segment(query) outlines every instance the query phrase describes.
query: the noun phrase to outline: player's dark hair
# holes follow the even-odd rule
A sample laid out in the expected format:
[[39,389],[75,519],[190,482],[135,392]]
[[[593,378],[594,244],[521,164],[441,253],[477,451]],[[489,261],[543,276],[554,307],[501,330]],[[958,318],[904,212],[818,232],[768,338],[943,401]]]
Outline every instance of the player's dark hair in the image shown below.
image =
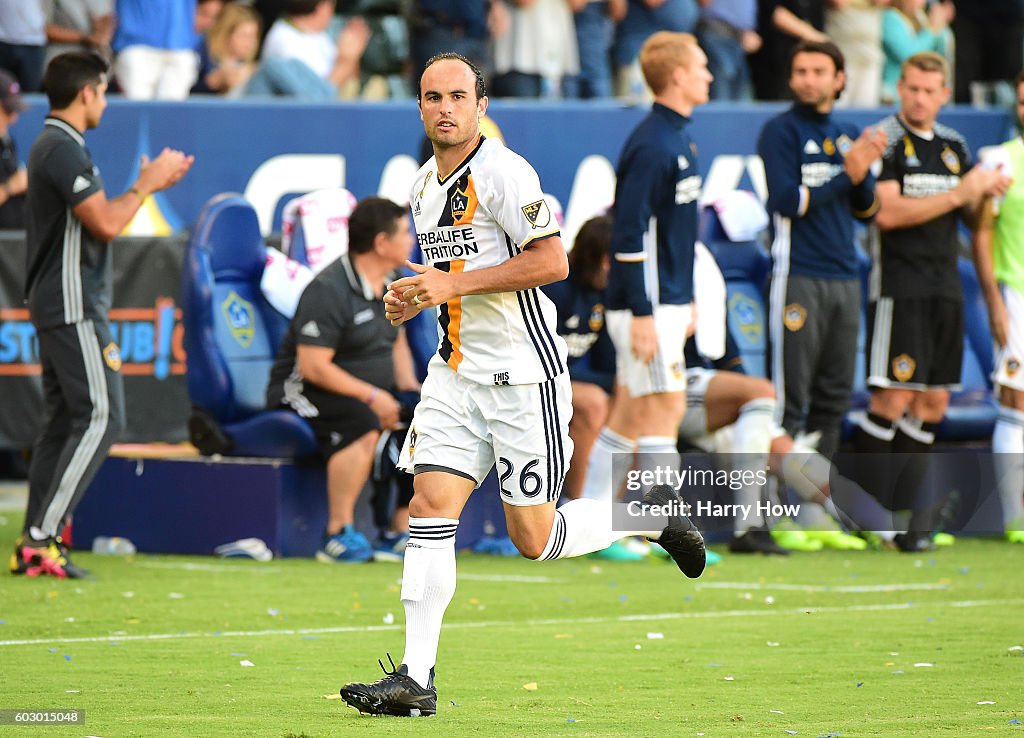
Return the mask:
[[388,199],[375,196],[370,196],[359,201],[349,220],[349,252],[356,254],[363,254],[372,250],[376,236],[381,233],[392,235],[397,231],[399,220],[407,215],[407,210]]
[[43,84],[51,109],[62,110],[70,106],[82,89],[87,86],[99,85],[109,72],[109,66],[105,59],[92,52],[77,51],[62,54],[53,58],[48,65],[44,75]]
[[608,215],[601,215],[590,219],[581,227],[574,241],[573,247],[568,256],[569,269],[574,281],[584,284],[593,289],[603,289],[606,281],[604,264],[609,255],[612,233],[612,218]]
[[[831,58],[837,73],[845,71],[845,59],[839,47],[831,41],[814,41],[804,40],[797,43],[790,52],[788,66],[788,76],[792,79],[794,59],[799,53],[812,53],[823,54]],[[836,93],[835,99],[838,99],[846,85]]]
[[831,41],[814,41],[804,40],[797,43],[792,49],[789,56],[788,71],[791,77],[793,70],[793,61],[797,54],[804,53],[816,53],[823,54],[830,57],[834,63],[835,68],[837,72],[845,70],[845,59],[841,51],[837,45]]
[[475,78],[475,87],[476,99],[479,100],[487,95],[486,86],[483,74],[478,66],[465,56],[456,52],[442,52],[431,57],[426,63],[420,77],[417,89],[417,100],[419,100],[422,92],[422,77],[424,72],[435,63],[444,60],[455,60],[460,61],[467,65],[473,73]]

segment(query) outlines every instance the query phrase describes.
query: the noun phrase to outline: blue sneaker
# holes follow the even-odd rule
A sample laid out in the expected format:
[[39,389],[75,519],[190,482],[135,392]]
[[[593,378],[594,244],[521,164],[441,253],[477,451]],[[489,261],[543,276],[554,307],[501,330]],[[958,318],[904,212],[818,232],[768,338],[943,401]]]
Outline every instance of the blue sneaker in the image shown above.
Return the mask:
[[383,532],[377,542],[375,543],[372,557],[374,561],[395,562],[403,562],[405,550],[409,539],[409,533],[393,533]]
[[490,555],[510,557],[521,555],[509,536],[497,537],[485,535],[474,544],[471,549],[474,553]]
[[373,550],[367,538],[351,525],[347,525],[337,534],[330,536],[325,535],[320,548],[316,554],[316,560],[325,563],[356,563],[369,561],[373,556]]

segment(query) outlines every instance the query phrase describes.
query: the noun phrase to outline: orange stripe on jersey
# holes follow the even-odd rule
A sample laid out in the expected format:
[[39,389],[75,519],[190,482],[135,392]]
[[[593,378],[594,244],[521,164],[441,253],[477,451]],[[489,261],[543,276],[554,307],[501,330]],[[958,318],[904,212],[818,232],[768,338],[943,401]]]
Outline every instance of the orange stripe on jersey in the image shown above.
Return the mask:
[[[462,314],[461,297],[456,297],[446,303],[443,307],[442,325],[445,329],[445,333],[441,348],[441,355],[452,370],[457,371],[463,359],[460,334]],[[465,260],[451,260],[449,264],[449,273],[460,273],[464,271],[465,265]]]

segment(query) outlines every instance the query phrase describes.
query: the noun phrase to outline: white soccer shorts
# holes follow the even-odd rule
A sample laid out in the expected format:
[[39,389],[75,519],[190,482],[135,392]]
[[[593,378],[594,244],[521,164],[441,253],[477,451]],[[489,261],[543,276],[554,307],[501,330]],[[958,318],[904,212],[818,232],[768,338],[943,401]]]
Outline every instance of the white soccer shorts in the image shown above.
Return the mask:
[[693,313],[691,305],[658,305],[653,307],[658,347],[657,356],[648,364],[642,362],[633,355],[630,334],[633,315],[630,310],[614,310],[605,312],[607,329],[616,351],[617,383],[625,385],[633,398],[657,393],[682,392],[686,387],[684,348],[688,329],[692,321]]
[[398,463],[399,467],[415,473],[426,471],[443,471],[467,478],[479,486],[496,464],[502,502],[518,506],[530,506],[558,500],[572,454],[574,444],[567,433],[572,413],[570,378],[567,372],[540,384],[491,386],[465,380],[436,355],[431,361],[418,405]]

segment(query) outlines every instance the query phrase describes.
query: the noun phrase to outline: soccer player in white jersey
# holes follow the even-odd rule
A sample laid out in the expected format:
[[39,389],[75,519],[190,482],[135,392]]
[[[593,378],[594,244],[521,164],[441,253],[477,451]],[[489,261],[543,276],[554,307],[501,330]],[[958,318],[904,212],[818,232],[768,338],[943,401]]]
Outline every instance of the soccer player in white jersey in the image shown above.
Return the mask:
[[[399,466],[415,474],[401,596],[406,614],[406,643],[403,663],[372,684],[350,683],[341,689],[342,698],[364,713],[411,716],[436,713],[435,664],[443,616],[456,588],[455,537],[463,505],[496,464],[510,537],[524,557],[540,560],[578,556],[605,548],[623,534],[612,531],[611,505],[593,500],[573,500],[555,509],[572,449],[567,429],[571,414],[570,381],[565,369],[566,347],[555,331],[555,309],[538,286],[566,278],[567,260],[557,224],[546,207],[537,174],[528,163],[497,140],[483,138],[478,125],[489,104],[480,70],[459,54],[443,53],[429,60],[421,77],[417,104],[435,155],[416,173],[410,201],[425,264],[408,264],[415,274],[393,282],[384,298],[388,317],[397,326],[428,306],[438,308],[439,348],[431,362]],[[642,533],[662,544],[687,576],[699,576],[706,560],[703,539],[685,516],[670,516],[666,528]]]

